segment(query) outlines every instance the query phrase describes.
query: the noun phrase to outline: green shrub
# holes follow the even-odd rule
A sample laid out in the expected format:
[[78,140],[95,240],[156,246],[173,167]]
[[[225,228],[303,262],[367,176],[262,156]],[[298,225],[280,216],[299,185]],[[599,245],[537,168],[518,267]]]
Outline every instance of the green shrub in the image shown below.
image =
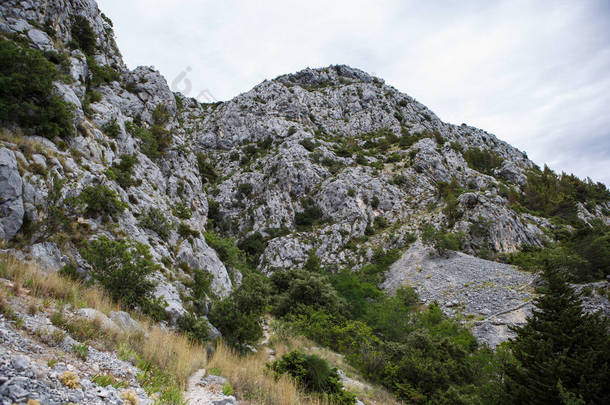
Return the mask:
[[331,403],[335,404],[350,405],[355,403],[355,396],[351,393],[344,391],[337,369],[331,368],[325,360],[315,355],[307,355],[298,351],[294,351],[284,355],[279,359],[267,366],[271,370],[277,378],[284,374],[288,375],[294,378],[302,389],[308,392],[313,392],[327,394]]
[[423,224],[421,230],[421,238],[424,245],[433,246],[439,255],[446,256],[449,251],[458,251],[462,248],[463,236],[461,233],[455,233],[445,232],[442,230],[438,230],[429,224]]
[[205,313],[206,301],[207,297],[211,294],[212,275],[205,270],[195,268],[197,269],[190,269],[192,276],[192,282],[187,283],[187,286],[191,289],[190,299],[196,312],[201,313]]
[[492,175],[494,170],[502,165],[503,159],[497,152],[489,150],[474,148],[470,148],[463,153],[463,156],[469,167],[482,173]]
[[202,153],[196,154],[197,160],[198,169],[204,183],[215,183],[219,176],[215,169],[213,164],[209,161],[206,155]]
[[74,345],[72,346],[72,350],[75,355],[80,359],[84,361],[86,361],[88,356],[89,348],[87,344],[85,343],[80,343],[82,344]]
[[423,137],[419,134],[412,134],[405,129],[404,128],[401,130],[402,134],[399,140],[399,144],[401,148],[406,149],[407,149],[414,144],[419,141]]
[[321,260],[316,254],[315,249],[311,249],[308,255],[308,257],[306,261],[303,266],[303,269],[307,271],[317,273],[315,272],[320,272],[321,268]]
[[147,246],[135,241],[127,240],[113,241],[102,235],[98,240],[91,240],[85,248],[81,249],[81,255],[91,266],[93,278],[103,286],[114,300],[118,301],[125,307],[129,308],[142,307],[151,300],[155,285],[148,277],[154,272],[155,267]]
[[116,219],[116,216],[125,210],[127,204],[121,201],[115,191],[103,185],[87,186],[77,198],[77,201],[86,206],[84,213],[89,217],[93,217],[101,215],[104,220],[109,218]]
[[164,125],[168,123],[171,117],[169,112],[166,106],[162,104],[158,104],[153,111],[152,116],[153,123],[157,125]]
[[214,249],[218,255],[220,260],[229,268],[236,268],[242,272],[250,270],[247,264],[247,258],[244,252],[237,247],[234,238],[223,238],[212,232],[205,232],[204,236],[208,245]]
[[107,65],[102,66],[98,65],[93,57],[87,57],[87,62],[90,74],[88,79],[88,85],[92,87],[97,87],[105,83],[109,83],[120,80],[120,73],[116,69],[111,66]]
[[580,221],[577,214],[577,202],[593,206],[610,200],[610,193],[603,183],[594,183],[589,180],[585,182],[572,175],[563,174],[559,177],[550,169],[546,165],[543,170],[534,169],[527,172],[527,183],[524,188],[523,193],[519,198],[519,204],[536,215],[548,217],[558,217],[566,223],[578,226]]
[[25,128],[30,128],[38,135],[52,139],[56,137],[66,138],[73,133],[73,105],[67,103],[56,94],[53,82],[62,78],[57,68],[43,56],[42,52],[21,46],[12,41],[0,40],[0,122],[13,122]]
[[226,342],[239,350],[244,351],[248,345],[257,343],[263,335],[262,324],[266,306],[268,302],[269,288],[266,280],[263,276],[255,274],[245,276],[241,285],[232,292],[230,296],[214,304],[209,315],[210,321],[218,328]]
[[160,153],[159,145],[156,138],[154,137],[152,132],[148,129],[137,125],[132,122],[126,122],[125,124],[127,132],[128,132],[134,137],[141,140],[140,149],[142,153],[148,156],[151,160],[155,160],[159,157]]
[[510,264],[514,264],[527,271],[535,271],[540,270],[549,265],[564,269],[571,281],[584,282],[605,279],[610,273],[610,227],[600,223],[594,223],[593,226],[584,226],[566,235],[557,243],[541,247],[524,246],[519,252],[504,255],[504,260]]
[[106,175],[111,179],[115,181],[124,189],[125,189],[137,183],[132,179],[132,170],[133,166],[137,163],[137,159],[135,155],[123,154],[119,156],[120,162],[118,163],[114,163],[112,167],[106,170]]
[[73,46],[82,50],[84,54],[88,56],[93,55],[96,48],[96,35],[88,21],[85,17],[76,15],[78,16],[74,16],[74,21],[71,28],[72,44]]
[[293,270],[289,272],[278,270],[271,276],[271,281],[275,290],[279,293],[275,298],[275,302],[272,311],[273,314],[279,317],[284,317],[288,315],[296,315],[310,312],[318,310],[324,310],[330,313],[342,313],[345,309],[346,302],[340,298],[330,282],[325,276],[305,270]]
[[314,151],[316,147],[316,143],[310,138],[306,138],[301,141],[300,142],[300,143],[304,148],[310,152],[312,152]]
[[118,123],[117,122],[116,118],[112,118],[114,119],[108,121],[107,123],[102,126],[102,131],[108,136],[112,138],[117,138],[121,133],[121,129]]
[[375,217],[374,222],[374,227],[379,230],[381,230],[387,228],[389,225],[387,221],[383,216],[379,215],[380,216]]
[[200,236],[200,232],[196,230],[191,229],[189,226],[181,222],[178,226],[177,232],[183,239],[192,238],[196,238]]
[[237,246],[240,249],[247,255],[248,261],[252,267],[256,267],[258,263],[260,256],[264,251],[267,245],[266,239],[262,236],[260,232],[255,232],[240,240]]
[[295,225],[300,229],[304,230],[310,228],[318,223],[322,219],[323,215],[322,211],[315,203],[312,199],[308,199],[303,202],[304,207],[303,211],[295,213]]
[[209,336],[210,330],[209,323],[206,318],[199,317],[191,313],[187,313],[177,320],[178,327],[181,331],[185,332],[190,339],[195,342],[204,342],[209,340]]
[[174,226],[170,220],[168,220],[162,210],[157,208],[149,208],[146,214],[140,218],[139,225],[149,229],[155,232],[162,239],[166,241],[169,239],[172,230]]
[[253,190],[253,185],[249,183],[242,183],[238,185],[238,194],[241,198],[246,197],[250,196]]
[[175,216],[181,219],[190,219],[192,216],[192,211],[190,207],[186,204],[182,202],[178,202],[172,207],[172,211]]
[[226,396],[229,396],[233,395],[234,391],[232,386],[228,383],[224,383],[222,387],[222,394]]

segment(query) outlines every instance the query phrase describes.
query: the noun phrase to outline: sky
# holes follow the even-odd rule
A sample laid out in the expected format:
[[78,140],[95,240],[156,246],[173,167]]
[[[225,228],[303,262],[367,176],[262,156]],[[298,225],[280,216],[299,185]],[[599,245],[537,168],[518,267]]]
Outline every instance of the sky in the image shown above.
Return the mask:
[[513,0],[483,1],[325,0],[266,0],[254,1],[218,0],[98,0],[99,7],[113,21],[117,43],[129,68],[152,65],[165,76],[172,89],[203,101],[227,100],[250,89],[264,80],[310,67],[346,64],[375,75],[426,105],[444,121],[456,124],[465,123],[486,130],[525,152],[537,165],[547,164],[557,172],[571,173],[610,185],[610,1]]

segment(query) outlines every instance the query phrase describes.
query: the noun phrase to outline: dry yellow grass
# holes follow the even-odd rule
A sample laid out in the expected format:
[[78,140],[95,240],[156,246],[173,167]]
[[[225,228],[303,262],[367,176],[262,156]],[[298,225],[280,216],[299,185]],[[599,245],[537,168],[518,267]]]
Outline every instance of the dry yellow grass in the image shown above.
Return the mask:
[[[111,330],[107,330],[100,334],[100,338],[108,339],[109,346],[118,345],[128,345],[131,350],[139,355],[141,359],[154,365],[164,372],[175,377],[178,384],[184,389],[188,376],[198,369],[204,367],[206,360],[205,348],[188,340],[186,336],[158,326],[148,318],[137,313],[131,313],[132,317],[139,320],[145,328],[148,334],[146,339],[139,338]],[[28,288],[32,296],[40,298],[54,298],[70,304],[74,307],[90,307],[104,313],[119,310],[120,306],[112,301],[102,289],[94,287],[86,287],[78,282],[67,279],[54,272],[44,272],[36,264],[20,261],[9,255],[1,255],[0,260],[0,277],[6,278],[13,281],[13,285],[18,284]],[[101,328],[99,321],[97,328]]]
[[79,376],[75,373],[71,371],[66,371],[60,376],[60,380],[63,385],[69,388],[73,388],[73,389],[81,387],[80,386],[80,382]]
[[277,380],[269,373],[265,373],[265,364],[268,360],[268,354],[261,352],[240,356],[224,344],[219,343],[213,356],[207,367],[221,370],[222,376],[228,379],[236,391],[245,399],[250,400],[257,404],[266,405],[295,405],[299,404],[312,405],[322,405],[327,403],[321,399],[308,397],[298,390],[293,380],[287,377],[283,377]]

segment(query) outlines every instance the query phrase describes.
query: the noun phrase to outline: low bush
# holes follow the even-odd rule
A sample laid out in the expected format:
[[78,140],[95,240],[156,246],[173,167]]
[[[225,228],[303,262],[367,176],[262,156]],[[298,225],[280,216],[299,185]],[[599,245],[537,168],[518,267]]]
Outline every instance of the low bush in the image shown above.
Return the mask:
[[101,216],[105,220],[109,218],[116,219],[117,215],[123,212],[127,206],[127,204],[120,200],[117,193],[113,190],[103,185],[98,185],[94,186],[89,186],[84,189],[76,199],[78,203],[85,205],[84,214],[90,217]]
[[192,274],[192,281],[184,283],[188,288],[189,286],[191,292],[189,298],[193,306],[194,312],[197,314],[204,314],[207,309],[207,297],[211,295],[211,291],[212,275],[203,269],[192,269],[188,269]]
[[147,277],[154,272],[155,267],[147,247],[141,243],[129,240],[113,241],[102,235],[98,240],[89,241],[88,245],[81,250],[81,255],[91,266],[93,278],[103,286],[114,300],[118,301],[127,308],[143,307],[146,303],[151,301],[155,284]]
[[111,120],[110,120],[105,124],[102,127],[102,131],[108,136],[112,138],[116,138],[121,134],[121,130],[120,126],[117,122],[116,118],[115,118]]
[[241,285],[232,292],[230,296],[214,304],[209,315],[209,319],[219,330],[223,335],[224,340],[233,347],[241,351],[245,351],[248,345],[257,343],[263,335],[263,316],[268,302],[269,288],[265,278],[258,274],[249,274],[244,279]]
[[196,154],[197,159],[197,163],[199,172],[202,178],[202,182],[211,184],[215,183],[219,176],[215,169],[213,164],[209,161],[206,155],[201,153]]
[[139,222],[140,226],[144,227],[153,231],[162,239],[166,241],[168,240],[174,227],[173,223],[169,220],[167,218],[161,209],[157,208],[149,208],[145,215],[141,217]]
[[0,122],[13,122],[25,128],[30,128],[38,135],[52,139],[56,137],[65,138],[73,134],[73,106],[62,99],[56,93],[53,82],[62,79],[62,75],[53,63],[49,62],[40,51],[21,46],[11,40],[0,40]]
[[119,156],[120,161],[118,163],[114,163],[111,168],[106,170],[106,175],[111,179],[115,181],[124,189],[126,189],[133,185],[138,183],[132,179],[132,170],[136,163],[137,163],[137,159],[135,155],[123,154]]
[[89,70],[88,85],[91,87],[98,87],[105,83],[109,83],[120,80],[120,73],[116,69],[111,66],[107,65],[102,66],[98,65],[93,57],[87,57],[87,62]]
[[519,252],[503,255],[503,259],[508,263],[516,265],[527,271],[538,271],[549,265],[563,269],[571,281],[580,282],[585,282],[605,279],[610,273],[610,227],[595,221],[592,226],[585,225],[560,238],[558,242],[541,247],[524,246]]
[[315,150],[316,146],[316,145],[315,141],[310,138],[306,138],[301,141],[300,142],[300,143],[304,148],[310,152],[312,152]]
[[251,195],[253,191],[253,185],[249,183],[242,183],[238,185],[237,193],[240,198],[247,197]]
[[140,151],[147,156],[152,160],[154,160],[158,158],[160,154],[160,149],[158,141],[150,130],[141,126],[139,126],[131,122],[125,122],[126,129],[131,135],[140,140]]
[[175,216],[181,219],[190,219],[192,216],[192,209],[186,204],[182,202],[177,202],[179,203],[174,204],[172,208],[172,211]]
[[96,48],[96,35],[87,19],[82,16],[76,15],[72,24],[71,31],[72,42],[70,43],[73,47],[81,49],[85,55],[89,56],[93,55]]
[[296,225],[298,229],[303,230],[309,229],[313,226],[320,222],[323,217],[322,210],[314,203],[312,199],[306,199],[303,204],[303,211],[297,212],[295,214],[294,220]]
[[208,245],[214,249],[218,255],[220,259],[229,269],[232,268],[238,269],[242,273],[250,271],[247,261],[246,254],[236,246],[235,240],[231,238],[224,238],[212,232],[205,232],[204,236]]
[[288,315],[297,315],[323,309],[331,313],[342,313],[345,309],[345,301],[337,295],[337,293],[330,282],[325,276],[305,270],[294,270],[288,271],[277,270],[271,277],[272,286],[277,294],[274,298],[274,304],[271,312],[278,317],[284,317]]
[[344,390],[336,368],[331,368],[327,361],[314,354],[308,355],[298,351],[294,351],[284,355],[279,359],[268,365],[268,369],[272,370],[277,379],[282,375],[286,374],[294,378],[302,389],[308,392],[314,392],[324,394],[328,397],[329,402],[333,404],[348,405],[355,404],[355,395]]
[[254,232],[238,242],[237,247],[243,251],[246,255],[249,263],[252,267],[256,267],[257,264],[261,255],[264,251],[267,245],[267,241],[260,232]]
[[459,251],[462,247],[464,236],[460,233],[453,233],[434,228],[434,226],[430,224],[423,224],[421,228],[421,238],[424,245],[433,246],[439,255],[446,256],[451,251]]
[[482,173],[492,175],[494,170],[502,165],[503,159],[497,152],[484,149],[470,148],[463,153],[463,156],[469,167]]
[[210,336],[209,337],[210,330],[209,323],[206,318],[200,317],[192,313],[187,313],[177,320],[178,328],[185,333],[192,341],[197,342],[204,342],[209,340]]

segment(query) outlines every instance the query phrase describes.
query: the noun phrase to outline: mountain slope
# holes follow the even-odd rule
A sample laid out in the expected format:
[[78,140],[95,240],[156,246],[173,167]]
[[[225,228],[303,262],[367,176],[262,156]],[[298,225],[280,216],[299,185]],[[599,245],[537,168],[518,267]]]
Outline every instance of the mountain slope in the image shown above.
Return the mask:
[[[202,316],[208,313],[211,297],[224,297],[241,282],[243,270],[227,249],[235,238],[252,266],[265,273],[303,266],[311,257],[319,257],[321,267],[358,269],[375,259],[376,252],[403,252],[426,229],[436,234],[431,239],[447,241],[449,249],[493,259],[526,247],[540,247],[572,229],[577,222],[610,224],[610,199],[604,186],[566,177],[578,191],[560,201],[539,202],[532,181],[560,180],[537,169],[526,155],[481,129],[445,123],[415,100],[362,71],[345,66],[309,69],[265,82],[225,103],[203,104],[170,91],[164,78],[152,68],[141,67],[128,71],[113,40],[112,25],[92,1],[45,1],[6,1],[1,6],[0,32],[7,48],[33,48],[60,72],[53,79],[54,92],[73,110],[70,136],[56,136],[27,122],[13,120],[9,114],[5,120],[0,153],[0,230],[8,250],[19,256],[35,258],[54,270],[67,265],[79,274],[91,274],[91,264],[81,255],[88,240],[104,235],[112,239],[128,238],[146,245],[155,264],[155,296],[167,302],[166,310],[172,323],[197,306]],[[210,276],[209,284],[196,291],[199,269]],[[13,80],[20,80],[7,66]]]

